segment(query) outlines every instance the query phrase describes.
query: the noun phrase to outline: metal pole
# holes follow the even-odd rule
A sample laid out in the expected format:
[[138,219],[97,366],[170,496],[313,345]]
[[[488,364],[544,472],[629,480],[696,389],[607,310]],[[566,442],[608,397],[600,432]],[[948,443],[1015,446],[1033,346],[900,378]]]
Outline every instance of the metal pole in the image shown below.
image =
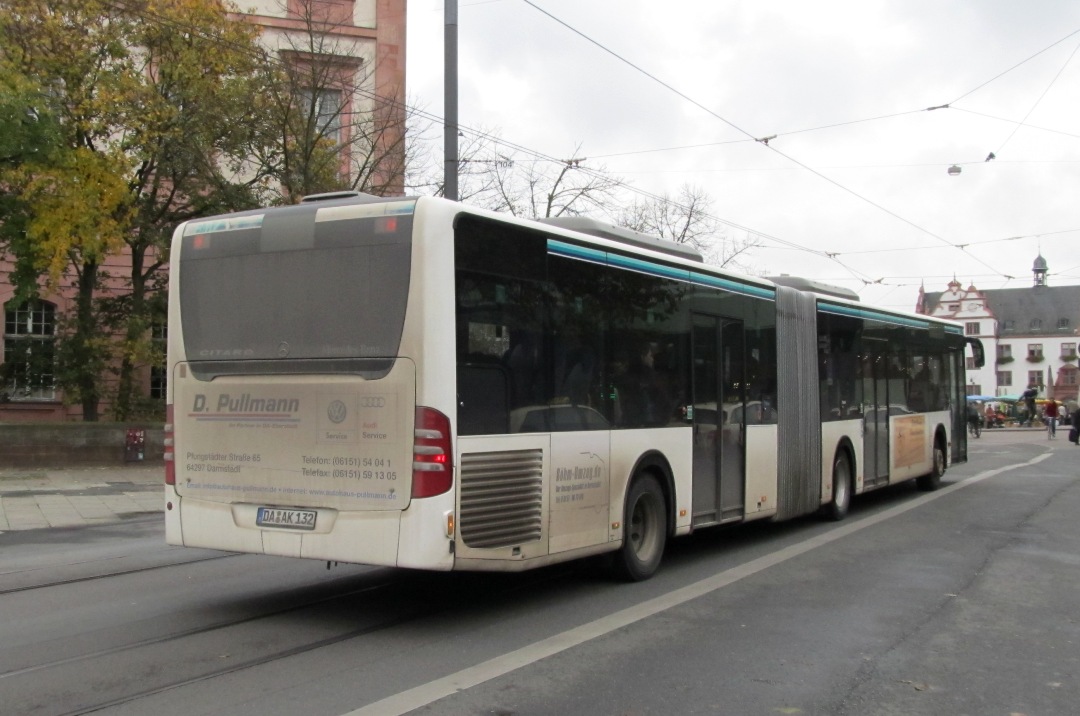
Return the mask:
[[444,0],[445,12],[444,49],[444,198],[458,201],[458,123],[457,32],[458,28],[457,7],[457,0]]

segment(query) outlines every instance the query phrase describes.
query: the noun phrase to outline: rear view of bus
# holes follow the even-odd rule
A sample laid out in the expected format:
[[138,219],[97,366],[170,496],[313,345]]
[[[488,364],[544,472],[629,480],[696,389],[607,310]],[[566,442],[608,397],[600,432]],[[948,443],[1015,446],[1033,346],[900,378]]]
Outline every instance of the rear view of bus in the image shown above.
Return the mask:
[[[170,268],[166,474],[166,538],[170,544],[368,564],[450,569],[453,557],[447,547],[453,512],[450,425],[443,413],[416,405],[416,364],[400,350],[409,299],[414,200],[362,200],[353,197],[243,213],[181,224],[174,235]],[[400,534],[409,533],[410,554],[399,555]]]

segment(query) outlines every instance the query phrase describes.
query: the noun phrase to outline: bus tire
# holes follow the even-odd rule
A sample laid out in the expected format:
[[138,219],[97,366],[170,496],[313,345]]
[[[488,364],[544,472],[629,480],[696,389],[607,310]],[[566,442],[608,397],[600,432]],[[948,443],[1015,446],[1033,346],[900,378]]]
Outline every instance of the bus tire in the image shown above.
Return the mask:
[[933,491],[938,489],[941,485],[941,481],[946,469],[946,451],[944,443],[940,436],[935,439],[933,451],[933,463],[931,472],[918,478],[916,482],[918,489],[925,491]]
[[624,510],[623,543],[619,550],[613,554],[612,567],[615,574],[625,581],[642,581],[651,577],[659,567],[667,539],[668,522],[665,496],[657,478],[651,474],[645,473],[635,477],[628,493]]
[[834,460],[832,472],[832,498],[825,510],[825,515],[829,520],[836,521],[842,520],[848,514],[852,497],[853,487],[851,463],[846,451],[839,450]]

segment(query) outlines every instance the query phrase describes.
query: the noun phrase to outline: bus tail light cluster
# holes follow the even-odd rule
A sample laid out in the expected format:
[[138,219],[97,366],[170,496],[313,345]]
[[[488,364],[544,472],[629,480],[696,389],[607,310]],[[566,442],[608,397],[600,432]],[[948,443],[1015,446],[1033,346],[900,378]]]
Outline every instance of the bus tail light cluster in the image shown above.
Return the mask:
[[431,408],[417,406],[415,416],[412,497],[417,498],[435,496],[449,491],[452,487],[453,475],[452,451],[450,421],[444,414]]
[[166,407],[166,419],[164,427],[163,455],[165,470],[165,485],[175,485],[176,479],[176,473],[174,447],[174,418],[173,405],[169,403]]

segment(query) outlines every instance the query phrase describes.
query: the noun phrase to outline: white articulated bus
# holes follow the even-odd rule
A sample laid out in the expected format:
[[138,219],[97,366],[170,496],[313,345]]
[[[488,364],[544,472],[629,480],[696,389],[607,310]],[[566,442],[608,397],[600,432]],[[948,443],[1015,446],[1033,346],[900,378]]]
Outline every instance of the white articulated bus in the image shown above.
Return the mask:
[[806,282],[743,277],[704,264],[692,250],[585,220],[534,223],[433,198],[379,199],[351,194],[185,223],[177,228],[171,253],[167,393],[166,533],[169,544],[324,560],[436,570],[521,570],[604,552],[627,579],[646,579],[657,569],[667,539],[711,525],[761,519],[779,520],[819,511],[841,519],[853,495],[911,478],[935,489],[948,464],[965,461],[965,337],[957,323],[863,306],[856,297]]

